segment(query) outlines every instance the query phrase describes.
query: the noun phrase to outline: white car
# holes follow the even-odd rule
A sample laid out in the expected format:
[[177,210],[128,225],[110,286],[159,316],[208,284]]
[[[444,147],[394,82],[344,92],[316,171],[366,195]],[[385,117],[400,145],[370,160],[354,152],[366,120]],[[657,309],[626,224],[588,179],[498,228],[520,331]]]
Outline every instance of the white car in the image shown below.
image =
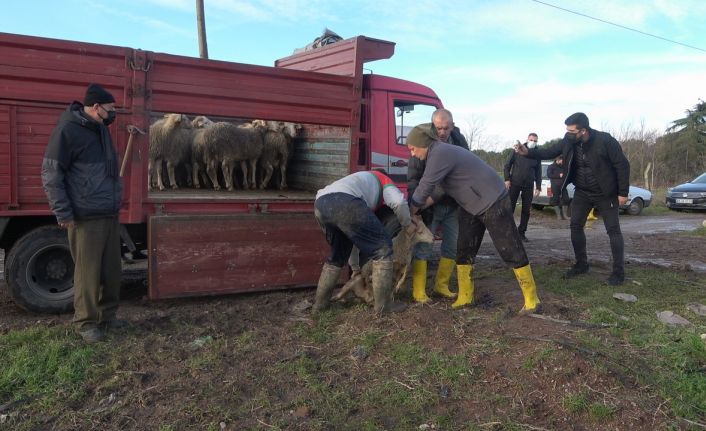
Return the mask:
[[[621,206],[621,210],[625,211],[631,215],[639,215],[643,208],[650,206],[652,195],[650,191],[636,186],[630,185],[629,190],[628,199],[625,205]],[[551,184],[546,174],[547,168],[552,162],[550,161],[542,161],[542,189],[539,195],[533,198],[532,205],[535,208],[540,210],[549,205],[549,201],[551,196]],[[574,184],[569,184],[566,189],[568,194],[569,200],[573,199],[574,191]]]

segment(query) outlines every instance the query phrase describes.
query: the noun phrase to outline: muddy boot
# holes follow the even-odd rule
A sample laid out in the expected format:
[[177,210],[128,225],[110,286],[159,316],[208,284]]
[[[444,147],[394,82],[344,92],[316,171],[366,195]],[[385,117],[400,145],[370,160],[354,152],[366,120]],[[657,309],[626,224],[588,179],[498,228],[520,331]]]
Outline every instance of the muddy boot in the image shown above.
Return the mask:
[[441,257],[439,263],[435,280],[434,292],[446,298],[456,298],[456,293],[449,291],[449,284],[452,273],[455,267],[455,261],[452,259]]
[[339,279],[341,268],[325,262],[322,269],[315,296],[315,302],[312,308],[312,312],[316,313],[325,309],[328,307],[331,296],[331,294]]
[[513,268],[515,275],[523,294],[524,300],[524,305],[518,314],[523,315],[535,313],[537,314],[541,313],[542,309],[541,303],[538,297],[536,286],[531,269],[530,264],[519,268]]
[[458,286],[459,286],[457,300],[451,305],[454,310],[465,306],[469,306],[473,304],[474,296],[474,283],[472,277],[473,268],[471,264],[467,264],[463,265],[456,265]]
[[554,206],[554,212],[555,210],[557,220],[563,220],[564,218],[562,212],[561,207],[557,205],[558,206]]
[[393,262],[388,260],[372,261],[372,278],[374,302],[374,310],[376,314],[391,313],[402,311],[407,307],[404,303],[393,301],[392,297],[393,279]]
[[414,300],[419,303],[428,303],[430,300],[426,293],[427,269],[427,261],[425,260],[414,259],[412,262],[412,284],[413,290],[412,295]]

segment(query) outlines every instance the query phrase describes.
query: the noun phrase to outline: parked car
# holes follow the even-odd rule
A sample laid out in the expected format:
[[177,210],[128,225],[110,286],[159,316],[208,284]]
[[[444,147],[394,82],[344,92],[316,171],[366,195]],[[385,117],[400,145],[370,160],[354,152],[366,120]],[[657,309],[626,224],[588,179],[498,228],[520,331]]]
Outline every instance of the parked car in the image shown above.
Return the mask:
[[706,210],[706,171],[688,183],[681,184],[667,190],[666,199],[666,205],[669,209],[676,210],[690,209],[699,210]]
[[[651,191],[635,186],[630,185],[629,190],[628,199],[625,205],[621,206],[620,209],[631,215],[639,215],[643,208],[647,207],[651,204],[652,196]],[[542,189],[539,195],[533,198],[532,205],[535,208],[540,210],[549,205],[549,201],[552,195],[550,180],[548,178],[546,174],[547,168],[552,162],[550,161],[542,161]],[[566,190],[570,201],[573,197],[574,193],[574,184],[569,184]]]

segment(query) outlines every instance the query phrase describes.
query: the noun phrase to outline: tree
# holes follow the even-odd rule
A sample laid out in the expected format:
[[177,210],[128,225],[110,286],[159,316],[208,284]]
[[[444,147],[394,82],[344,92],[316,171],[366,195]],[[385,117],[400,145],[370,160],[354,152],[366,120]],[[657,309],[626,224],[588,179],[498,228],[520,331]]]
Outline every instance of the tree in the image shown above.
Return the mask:
[[682,132],[687,133],[693,133],[700,140],[706,137],[706,104],[703,100],[699,99],[699,103],[695,105],[693,110],[688,108],[685,112],[687,116],[673,121],[671,126],[667,129],[667,132],[674,132],[678,133]]

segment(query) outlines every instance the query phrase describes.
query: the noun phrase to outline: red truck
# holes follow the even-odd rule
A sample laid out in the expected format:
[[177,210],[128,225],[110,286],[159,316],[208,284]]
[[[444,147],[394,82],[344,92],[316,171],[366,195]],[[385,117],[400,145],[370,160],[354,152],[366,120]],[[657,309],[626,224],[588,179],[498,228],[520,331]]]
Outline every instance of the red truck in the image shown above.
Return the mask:
[[[314,286],[329,248],[313,216],[313,198],[318,189],[352,172],[383,166],[404,190],[408,155],[404,140],[409,127],[429,120],[433,111],[443,105],[433,90],[412,82],[363,72],[364,63],[392,57],[395,43],[360,36],[279,59],[270,67],[179,56],[136,49],[0,33],[0,245],[5,251],[4,278],[15,302],[26,309],[41,312],[65,312],[72,307],[73,265],[65,232],[58,229],[42,188],[40,169],[48,138],[61,112],[74,100],[81,100],[89,82],[100,83],[116,97],[118,118],[110,128],[124,167],[124,192],[120,218],[136,242],[148,250],[148,296],[152,299]],[[287,174],[288,190],[250,190],[222,191],[183,188],[164,191],[147,191],[148,137],[149,124],[172,112],[224,121],[275,120],[299,123],[304,126],[294,141],[294,152]]]

